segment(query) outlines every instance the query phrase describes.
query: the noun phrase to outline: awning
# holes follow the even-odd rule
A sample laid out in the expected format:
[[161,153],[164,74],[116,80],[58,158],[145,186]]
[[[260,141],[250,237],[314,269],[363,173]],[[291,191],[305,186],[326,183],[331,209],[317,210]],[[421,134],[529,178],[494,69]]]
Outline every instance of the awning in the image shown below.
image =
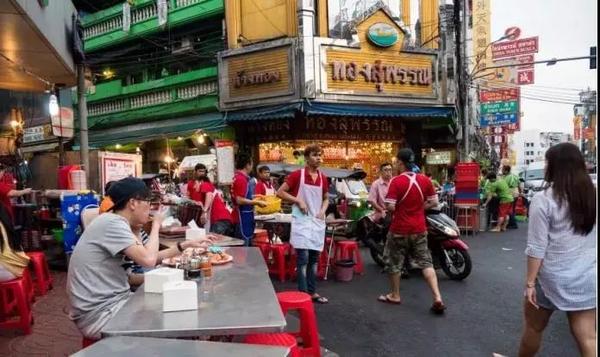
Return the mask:
[[40,152],[49,151],[53,151],[59,146],[58,142],[49,142],[51,143],[46,143],[34,145],[23,146],[21,147],[21,151],[23,154],[28,153]]
[[230,111],[225,113],[225,121],[230,122],[249,121],[258,120],[281,119],[294,118],[296,111],[301,110],[302,104],[300,103],[293,103],[289,104],[272,106],[260,107],[250,110]]
[[307,115],[328,115],[343,116],[366,117],[403,117],[426,118],[448,118],[453,116],[454,112],[454,107],[421,107],[399,106],[386,106],[364,105],[353,105],[333,103],[312,103],[304,105],[304,110]]
[[186,136],[191,134],[196,130],[201,129],[207,132],[215,132],[223,130],[226,126],[221,113],[208,113],[199,115],[158,121],[147,123],[143,123],[89,132],[89,146],[98,148],[119,143],[127,143],[152,140],[164,137],[166,135],[171,136]]

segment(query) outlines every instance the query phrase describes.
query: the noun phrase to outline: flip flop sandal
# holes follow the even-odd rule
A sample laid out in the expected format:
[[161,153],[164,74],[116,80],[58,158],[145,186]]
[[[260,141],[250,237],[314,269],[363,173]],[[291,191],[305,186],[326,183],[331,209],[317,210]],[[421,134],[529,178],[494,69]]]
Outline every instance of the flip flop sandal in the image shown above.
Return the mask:
[[377,300],[380,302],[397,305],[401,304],[401,300],[398,301],[390,299],[388,295],[380,295]]
[[318,295],[319,296],[315,296],[311,297],[312,301],[318,303],[322,304],[326,304],[330,301],[328,299],[322,296]]
[[430,310],[435,314],[440,315],[444,314],[445,309],[446,311],[446,306],[442,303],[444,302],[434,302],[432,305]]

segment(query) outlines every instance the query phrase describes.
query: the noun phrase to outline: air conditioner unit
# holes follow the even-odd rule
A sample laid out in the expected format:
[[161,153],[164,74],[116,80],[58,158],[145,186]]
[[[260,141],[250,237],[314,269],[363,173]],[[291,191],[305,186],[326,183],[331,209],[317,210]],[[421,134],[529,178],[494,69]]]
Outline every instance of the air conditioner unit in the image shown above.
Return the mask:
[[177,43],[173,46],[172,53],[172,54],[176,54],[185,53],[191,51],[193,48],[191,39],[188,37],[183,37],[180,42],[175,42]]

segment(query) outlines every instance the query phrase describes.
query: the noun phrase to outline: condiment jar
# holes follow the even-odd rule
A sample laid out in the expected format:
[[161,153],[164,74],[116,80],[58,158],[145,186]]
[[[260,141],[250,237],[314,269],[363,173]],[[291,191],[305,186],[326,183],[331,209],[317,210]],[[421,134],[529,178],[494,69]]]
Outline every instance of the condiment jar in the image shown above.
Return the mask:
[[205,277],[211,277],[212,275],[212,264],[209,257],[205,255],[200,257],[200,269],[202,269],[203,275]]

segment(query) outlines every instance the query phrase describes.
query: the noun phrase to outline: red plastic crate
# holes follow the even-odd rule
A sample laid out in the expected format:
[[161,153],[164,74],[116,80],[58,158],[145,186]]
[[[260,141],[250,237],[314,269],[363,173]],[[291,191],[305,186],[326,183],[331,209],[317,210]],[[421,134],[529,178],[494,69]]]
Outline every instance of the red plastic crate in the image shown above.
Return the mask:
[[457,192],[462,191],[474,191],[478,192],[479,190],[479,182],[477,181],[456,181],[455,184],[455,189]]

